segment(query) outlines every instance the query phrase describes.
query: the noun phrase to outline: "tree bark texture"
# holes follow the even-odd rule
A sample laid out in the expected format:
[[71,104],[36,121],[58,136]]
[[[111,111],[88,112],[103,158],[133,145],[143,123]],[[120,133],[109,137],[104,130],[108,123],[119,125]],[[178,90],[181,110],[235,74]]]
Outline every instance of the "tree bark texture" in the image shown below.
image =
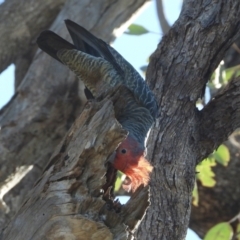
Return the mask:
[[[41,176],[44,167],[52,154],[53,150],[63,137],[81,111],[85,100],[79,92],[82,85],[70,71],[65,67],[39,50],[36,55],[23,80],[17,89],[15,94],[9,103],[0,112],[1,131],[0,140],[0,196],[5,198],[0,205],[0,225],[3,227],[16,212],[26,195],[33,186],[34,182]],[[98,36],[107,41],[113,38],[112,32],[128,20],[135,16],[135,12],[145,5],[149,1],[143,0],[134,1],[132,0],[116,1],[106,0],[98,1],[86,0],[82,1],[72,0],[68,0],[50,29],[68,40],[71,40],[64,26],[64,19],[69,18],[82,25]],[[26,47],[22,50],[21,55],[28,52],[29,43],[25,40]],[[9,56],[4,57],[3,61],[14,58],[9,50]],[[31,21],[34,25],[38,20],[38,14]],[[18,33],[15,29],[11,29],[13,35]],[[29,172],[19,184],[20,179],[29,171]],[[36,36],[44,26],[37,30]],[[8,191],[18,184],[10,193]],[[21,21],[18,26],[21,30]],[[33,34],[29,39],[34,38]],[[38,1],[40,5],[43,1]],[[3,52],[4,47],[0,48]]]
[[[239,147],[240,149],[239,140],[239,133],[237,129],[230,137],[230,139],[224,143],[228,148],[231,155],[231,160],[228,166],[225,167],[218,164],[213,168],[217,185],[211,188],[203,187],[199,181],[198,185],[199,199],[199,204],[196,208],[193,204],[192,209],[189,227],[195,231],[202,239],[208,230],[219,222],[228,221],[234,217],[240,210],[239,201],[240,197],[240,193],[238,185],[240,181],[239,176],[239,171],[240,167],[239,163]],[[236,66],[240,64],[239,51],[235,47],[235,43],[238,49],[240,45],[239,36],[234,43],[226,52],[224,59],[224,66],[227,68]],[[166,34],[170,28],[166,22],[166,21],[161,0],[156,1],[159,20],[163,32]]]
[[161,112],[160,117],[152,130],[148,143],[149,159],[153,160],[154,170],[151,181],[151,208],[149,208],[138,232],[139,239],[184,239],[189,221],[191,205],[191,197],[194,184],[196,164],[211,153],[218,145],[224,141],[233,130],[240,126],[239,119],[240,96],[239,92],[240,88],[239,79],[235,79],[201,111],[196,110],[196,100],[202,96],[207,82],[227,50],[239,35],[240,31],[240,2],[236,0],[206,1],[185,0],[179,18],[167,34],[162,40],[157,49],[150,58],[150,62],[147,72],[147,80],[157,96]]
[[51,24],[66,1],[67,0],[53,0],[43,1],[21,0],[13,0],[9,1],[5,1],[0,7],[0,34],[1,38],[0,45],[0,73],[8,67],[11,63],[15,63],[16,59],[20,57],[30,49],[35,46],[35,41],[40,31],[44,30],[46,28]]
[[[4,231],[3,239],[7,240],[38,239],[94,239],[98,240],[117,239],[129,239],[136,225],[143,215],[148,204],[148,187],[141,188],[141,191],[136,192],[132,198],[121,210],[119,215],[113,205],[117,202],[105,202],[102,198],[102,187],[106,181],[105,175],[106,171],[105,162],[114,151],[120,142],[125,138],[127,133],[116,120],[111,100],[105,98],[101,103],[89,102],[54,152],[47,168],[43,175],[38,181],[18,213]],[[122,90],[115,93],[115,105],[121,105],[123,97],[119,96]]]

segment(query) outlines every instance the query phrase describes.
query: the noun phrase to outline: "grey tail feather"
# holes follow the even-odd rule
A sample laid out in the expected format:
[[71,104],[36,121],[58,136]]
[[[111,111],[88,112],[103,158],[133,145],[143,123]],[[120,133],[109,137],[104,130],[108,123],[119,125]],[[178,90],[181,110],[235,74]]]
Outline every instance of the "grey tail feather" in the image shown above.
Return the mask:
[[100,39],[96,37],[84,28],[83,27],[68,19],[65,22],[67,28],[70,34],[74,44],[77,48],[79,50],[96,57],[101,57],[103,58],[112,64],[114,68],[119,74],[123,76],[124,72],[119,65],[109,49],[109,45],[107,43]]
[[60,62],[62,61],[57,57],[57,52],[62,49],[76,49],[76,47],[75,46],[59,36],[53,32],[49,30],[46,30],[42,32],[37,39],[37,43],[40,49],[41,49],[52,57]]
[[[115,57],[114,57],[109,49],[109,45],[102,40],[96,37],[84,28],[74,22],[70,20],[65,20],[66,25],[74,44],[74,45],[62,38],[60,36],[49,30],[46,30],[41,33],[37,39],[37,43],[40,49],[41,49],[55,59],[61,62],[57,55],[57,52],[62,49],[76,49],[87,54],[97,57],[101,57],[111,63],[114,68],[119,74],[123,76],[124,72],[123,70],[116,61]],[[85,94],[88,99],[93,98],[91,93],[86,87]]]

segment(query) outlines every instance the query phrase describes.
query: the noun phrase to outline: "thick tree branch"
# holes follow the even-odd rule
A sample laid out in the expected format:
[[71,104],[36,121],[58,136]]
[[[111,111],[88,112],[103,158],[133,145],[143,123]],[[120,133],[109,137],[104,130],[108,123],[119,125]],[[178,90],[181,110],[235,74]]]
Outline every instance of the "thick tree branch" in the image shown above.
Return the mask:
[[[52,150],[58,144],[82,109],[83,105],[79,98],[78,92],[80,83],[76,81],[76,77],[65,67],[56,61],[40,51],[38,51],[23,81],[11,102],[1,111],[0,118],[1,125],[0,146],[0,167],[1,171],[0,178],[0,191],[7,186],[7,180],[17,176],[19,169],[33,166],[32,170],[28,174],[5,199],[8,199],[7,204],[12,211],[7,215],[3,207],[1,213],[0,223],[6,222],[6,217],[11,217],[15,212],[28,192],[32,187],[34,182],[38,179],[52,152]],[[93,33],[107,41],[114,38],[112,33],[114,29],[119,27],[127,20],[133,17],[135,12],[146,4],[147,0],[123,0],[112,1],[104,0],[98,1],[88,0],[84,1],[70,0],[66,4],[53,24],[51,29],[66,39],[70,39],[64,26],[64,19],[70,18],[93,32]],[[19,181],[16,179],[15,184]]]
[[[26,201],[18,213],[5,230],[3,236],[5,240],[40,239],[48,238],[51,239],[58,239],[64,236],[64,239],[127,239],[127,236],[132,234],[135,227],[142,218],[148,204],[148,192],[146,188],[141,191],[136,192],[131,200],[121,209],[114,207],[117,203],[110,200],[106,203],[102,200],[102,188],[106,181],[105,175],[107,170],[104,165],[109,157],[119,144],[126,136],[126,131],[122,129],[116,120],[111,100],[106,99],[99,103],[94,102],[88,103],[80,116],[75,122],[67,134],[55,150],[47,169],[41,178],[37,183]],[[121,91],[117,91],[114,97],[116,101],[122,101],[123,97],[119,97]]]
[[31,64],[37,49],[37,47],[34,42],[34,45],[30,47],[29,45],[29,51],[24,54],[16,59],[15,62],[15,85],[14,83],[15,92],[16,92],[18,87],[24,78]]
[[12,0],[10,1],[5,1],[0,7],[0,34],[1,38],[0,45],[0,73],[8,67],[12,63],[18,58],[23,55],[28,51],[29,47],[35,40],[40,31],[49,26],[56,17],[61,8],[67,0],[54,0],[42,1],[20,0]]
[[206,157],[224,141],[236,128],[240,127],[240,121],[239,123],[240,113],[240,77],[237,77],[230,82],[214,99],[210,101],[208,105],[200,112],[200,117],[199,128],[200,134],[199,151],[200,149],[199,157],[199,161],[205,157]]
[[240,33],[240,2],[237,0],[203,1],[185,0],[184,4],[179,18],[162,41],[151,58],[147,73],[147,80],[155,92],[160,106],[161,114],[159,120],[155,125],[149,139],[148,149],[149,157],[153,160],[154,170],[151,183],[151,207],[148,211],[139,231],[139,237],[146,239],[184,239],[189,221],[191,203],[191,198],[195,177],[195,168],[199,155],[198,147],[200,130],[199,129],[199,117],[196,110],[195,104],[197,100],[202,94],[206,84],[212,73],[223,57],[225,52],[232,44]]

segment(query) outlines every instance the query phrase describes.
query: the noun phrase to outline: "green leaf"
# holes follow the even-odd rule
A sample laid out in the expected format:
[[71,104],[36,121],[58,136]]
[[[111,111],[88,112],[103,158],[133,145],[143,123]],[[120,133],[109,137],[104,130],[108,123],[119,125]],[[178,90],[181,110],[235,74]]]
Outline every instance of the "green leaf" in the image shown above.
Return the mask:
[[201,163],[196,166],[196,172],[198,172],[197,176],[196,174],[197,179],[201,181],[202,185],[206,187],[211,187],[215,186],[216,182],[214,178],[213,178],[215,175],[213,171],[212,172],[212,167],[216,165],[216,163],[214,159],[208,158],[204,160]]
[[133,35],[140,35],[145,34],[150,32],[147,30],[147,29],[140,25],[135,24],[131,24],[128,28],[128,31],[124,33],[126,34]]
[[240,223],[237,224],[236,235],[236,239],[239,240],[240,240]]
[[228,148],[224,145],[223,144],[219,146],[217,150],[213,152],[212,156],[215,158],[218,163],[224,165],[222,166],[227,166],[230,160],[230,153],[228,149]]
[[[218,76],[220,77],[219,82],[222,85],[226,85],[233,76],[237,77],[238,76],[240,75],[240,65],[236,65],[236,66],[229,68],[225,69],[222,69],[220,73],[222,75]],[[215,86],[214,80],[216,76],[216,70],[215,70],[211,77],[210,81],[208,83],[208,87],[211,89],[216,89],[216,84]],[[224,66],[222,67],[224,68]]]
[[233,234],[233,230],[230,224],[226,222],[222,222],[212,227],[206,234],[204,238],[204,240],[230,240],[232,238]]
[[194,188],[192,194],[192,204],[197,207],[198,206],[199,198],[197,184],[196,180],[194,186]]
[[224,80],[226,84],[230,79],[231,79],[233,75],[238,76],[240,75],[240,65],[236,65],[236,66],[229,68],[228,67],[225,71],[225,76],[226,76]]

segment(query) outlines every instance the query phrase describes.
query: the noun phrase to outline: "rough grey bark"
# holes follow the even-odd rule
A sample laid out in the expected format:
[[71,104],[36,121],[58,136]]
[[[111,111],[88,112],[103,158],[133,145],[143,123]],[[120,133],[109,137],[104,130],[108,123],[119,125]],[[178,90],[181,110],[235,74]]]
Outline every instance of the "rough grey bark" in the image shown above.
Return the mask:
[[[202,238],[211,227],[222,221],[228,221],[234,217],[240,210],[239,200],[240,198],[240,194],[238,184],[240,182],[239,175],[240,166],[239,155],[239,146],[236,138],[233,143],[233,138],[239,136],[239,132],[235,132],[231,137],[229,141],[225,142],[228,147],[231,154],[231,161],[228,167],[224,167],[218,164],[213,170],[216,176],[215,178],[217,182],[216,186],[212,188],[203,187],[199,182],[198,189],[200,200],[198,207],[192,206],[190,222],[189,227],[192,229]],[[224,59],[225,67],[227,68],[235,66],[240,63],[239,50],[240,42],[238,38],[230,48],[226,52]],[[156,0],[158,16],[161,27],[164,33],[167,33],[170,27],[166,21],[161,0]],[[214,118],[222,118],[221,114],[228,115],[227,111],[224,113],[219,111],[219,116]],[[221,100],[219,107],[220,108],[223,101]],[[216,130],[212,129],[211,131],[215,132]],[[209,112],[214,111],[212,108]],[[208,117],[206,113],[206,120]],[[212,116],[211,121],[214,119]]]
[[[21,84],[18,88],[14,96],[8,104],[1,110],[0,117],[1,126],[0,145],[0,167],[1,171],[0,178],[0,196],[4,197],[7,207],[3,201],[0,207],[0,225],[3,226],[16,211],[31,188],[36,180],[41,176],[43,169],[50,157],[55,147],[63,137],[75,119],[81,111],[84,103],[84,99],[79,98],[79,83],[74,75],[67,68],[38,50],[33,61]],[[131,1],[127,0],[121,1],[113,1],[107,0],[97,1],[87,0],[81,1],[73,0],[69,0],[64,7],[52,25],[51,29],[63,37],[69,39],[66,29],[64,27],[64,19],[70,18],[84,26],[98,36],[107,41],[113,38],[112,32],[132,17],[133,17],[136,11],[145,5],[146,0]],[[33,166],[31,171],[25,177],[10,193],[8,193],[26,173],[30,169],[29,166]],[[8,207],[11,211],[7,214]]]
[[[239,118],[240,111],[239,107],[240,103],[240,94],[239,90],[240,86],[240,77],[237,77],[230,82],[221,92],[217,94],[213,100],[201,111],[199,115],[200,119],[199,126],[200,136],[198,149],[200,158],[198,158],[198,162],[202,157],[206,157],[224,141],[233,131],[239,127]],[[211,129],[211,131],[208,130]]]
[[69,131],[57,147],[52,156],[49,164],[43,175],[36,184],[18,213],[4,231],[3,239],[7,240],[38,239],[103,239],[129,239],[139,221],[142,217],[148,204],[148,187],[139,189],[125,206],[121,208],[121,214],[116,212],[117,203],[105,202],[102,198],[102,187],[106,181],[105,177],[107,166],[105,161],[109,158],[118,145],[126,136],[126,132],[116,120],[115,115],[116,107],[121,107],[125,97],[121,93],[127,94],[129,92],[119,91],[115,91],[111,98],[115,105],[115,112],[113,109],[112,101],[105,97],[101,103],[93,102],[88,103]]
[[231,82],[224,92],[211,101],[207,107],[199,112],[195,106],[196,101],[203,93],[206,84],[214,70],[224,56],[225,52],[232,44],[240,33],[240,2],[236,0],[222,0],[217,2],[186,0],[184,4],[179,18],[162,41],[151,58],[147,73],[147,79],[156,94],[160,107],[161,115],[154,127],[150,136],[148,147],[148,153],[153,162],[154,168],[151,181],[151,205],[137,235],[143,239],[184,239],[189,221],[191,205],[191,198],[195,175],[195,167],[198,162],[212,152],[235,128],[240,126],[239,120],[239,100],[240,100],[238,79]]
[[66,1],[67,0],[53,0],[43,1],[21,0],[12,0],[10,1],[5,1],[0,7],[0,34],[1,38],[0,45],[0,73],[7,68],[10,64],[15,62],[15,60],[23,55],[29,49],[29,45],[34,43],[36,38],[40,31],[49,26],[56,17],[58,13]]
[[16,93],[17,89],[21,83],[29,68],[31,64],[37,49],[37,47],[35,43],[33,43],[32,46],[29,46],[29,51],[28,51],[21,56],[17,58],[14,62],[15,66],[15,76],[14,87]]

